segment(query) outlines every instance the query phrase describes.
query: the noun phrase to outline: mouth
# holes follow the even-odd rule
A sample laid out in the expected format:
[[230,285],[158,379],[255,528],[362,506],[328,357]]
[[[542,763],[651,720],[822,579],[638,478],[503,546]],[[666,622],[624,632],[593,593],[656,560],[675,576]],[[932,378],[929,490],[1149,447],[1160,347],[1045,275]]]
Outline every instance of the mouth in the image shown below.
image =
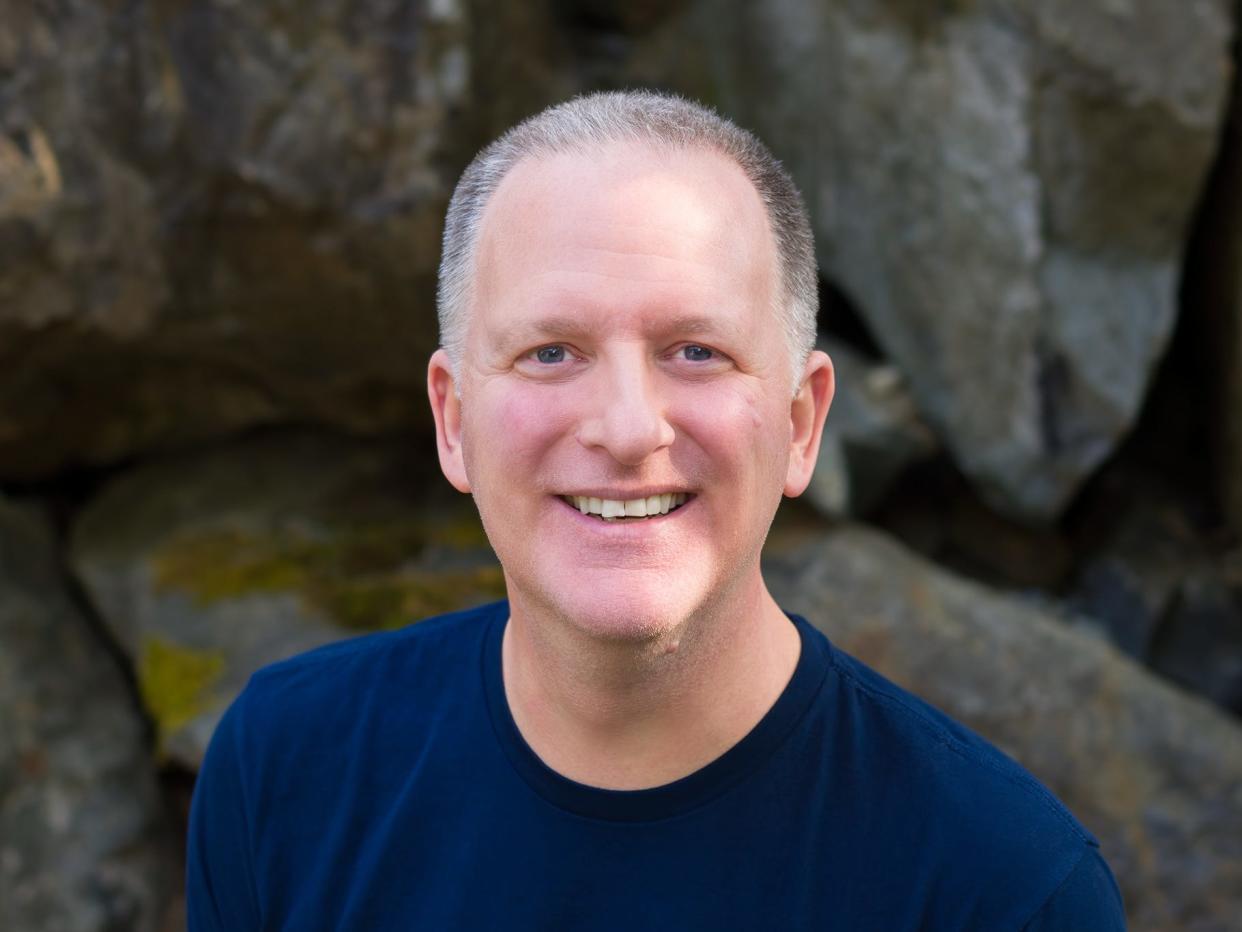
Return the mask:
[[622,500],[561,494],[560,499],[584,515],[608,522],[626,522],[648,520],[668,515],[683,506],[695,496],[687,493],[664,493],[641,498]]

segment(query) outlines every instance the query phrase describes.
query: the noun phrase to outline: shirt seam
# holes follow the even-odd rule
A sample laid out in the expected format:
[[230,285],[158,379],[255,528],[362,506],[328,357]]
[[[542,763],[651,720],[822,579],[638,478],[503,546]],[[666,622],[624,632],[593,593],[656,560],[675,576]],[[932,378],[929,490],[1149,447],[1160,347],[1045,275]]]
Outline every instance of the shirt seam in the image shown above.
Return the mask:
[[485,641],[480,660],[484,689],[484,700],[487,706],[490,730],[509,768],[526,790],[558,812],[576,819],[603,825],[657,825],[688,817],[712,804],[770,765],[771,761],[816,705],[825,687],[828,672],[832,665],[830,652],[819,680],[806,703],[774,746],[773,752],[767,758],[722,786],[714,793],[689,807],[654,818],[610,818],[578,812],[550,798],[528,780],[523,768],[513,759],[509,745],[500,734],[500,710],[494,709],[487,676],[487,648],[485,631]]
[[1079,841],[1089,845],[1096,845],[1094,839],[1068,815],[1061,803],[1048,790],[1035,780],[1001,766],[985,757],[974,754],[939,724],[898,697],[882,692],[867,684],[862,683],[855,675],[837,662],[834,649],[830,654],[830,665],[858,691],[865,693],[875,701],[889,705],[917,720],[931,730],[939,743],[965,760],[984,766],[1010,783],[1032,792],[1046,808],[1071,830]]
[[1019,932],[1026,932],[1030,926],[1054,900],[1082,864],[1088,853],[1090,847],[1084,847],[1074,863],[1049,894],[1037,907],[1019,928]]

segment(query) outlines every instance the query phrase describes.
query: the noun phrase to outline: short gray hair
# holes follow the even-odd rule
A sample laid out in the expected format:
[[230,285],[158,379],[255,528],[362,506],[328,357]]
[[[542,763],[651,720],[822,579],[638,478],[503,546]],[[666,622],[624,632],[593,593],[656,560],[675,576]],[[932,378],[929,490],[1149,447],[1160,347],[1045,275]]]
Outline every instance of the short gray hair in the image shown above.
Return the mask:
[[482,150],[467,167],[455,189],[447,213],[437,293],[437,306],[441,340],[454,374],[459,373],[464,351],[468,310],[474,296],[475,263],[482,220],[487,204],[508,173],[525,158],[585,151],[615,142],[634,142],[675,149],[696,148],[721,154],[735,162],[750,180],[764,204],[777,247],[781,287],[777,311],[784,329],[796,380],[815,342],[818,294],[813,238],[803,198],[785,169],[758,138],[708,108],[680,97],[651,91],[598,92],[555,105],[518,124]]

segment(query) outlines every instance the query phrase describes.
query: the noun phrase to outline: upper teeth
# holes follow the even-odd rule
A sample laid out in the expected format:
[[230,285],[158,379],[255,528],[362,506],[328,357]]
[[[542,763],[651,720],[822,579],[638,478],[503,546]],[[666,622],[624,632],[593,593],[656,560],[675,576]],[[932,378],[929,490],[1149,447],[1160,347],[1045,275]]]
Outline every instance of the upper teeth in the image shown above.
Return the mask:
[[565,496],[566,500],[576,507],[584,514],[596,514],[605,519],[624,517],[643,517],[667,514],[670,510],[686,502],[686,493],[666,493],[658,495],[622,501],[583,496]]

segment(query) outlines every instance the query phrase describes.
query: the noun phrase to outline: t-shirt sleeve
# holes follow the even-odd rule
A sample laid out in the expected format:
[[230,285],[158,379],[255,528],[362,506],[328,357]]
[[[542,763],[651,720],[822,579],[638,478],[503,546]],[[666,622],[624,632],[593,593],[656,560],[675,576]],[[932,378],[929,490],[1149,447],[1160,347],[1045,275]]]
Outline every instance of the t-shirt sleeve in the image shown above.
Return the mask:
[[1126,924],[1122,899],[1118,886],[1109,868],[1094,845],[1088,845],[1075,867],[1049,899],[1023,928],[1023,932],[1070,932],[1074,930],[1090,929],[1094,932],[1125,932]]
[[186,897],[188,932],[242,932],[259,929],[261,925],[251,851],[251,836],[245,800],[245,765],[242,754],[243,694],[226,712],[213,735],[194,787],[188,830]]

